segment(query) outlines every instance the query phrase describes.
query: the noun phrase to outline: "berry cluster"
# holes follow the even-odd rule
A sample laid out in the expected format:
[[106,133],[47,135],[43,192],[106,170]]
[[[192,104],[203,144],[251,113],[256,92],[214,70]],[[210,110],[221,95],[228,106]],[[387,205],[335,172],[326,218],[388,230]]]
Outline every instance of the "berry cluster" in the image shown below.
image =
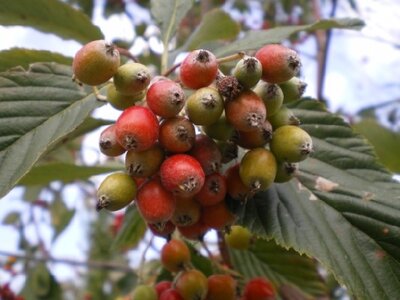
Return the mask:
[[264,278],[260,277],[255,277],[246,282],[241,293],[236,279],[230,275],[226,274],[214,274],[207,277],[200,271],[191,266],[191,254],[189,248],[183,241],[176,239],[172,239],[163,246],[161,253],[161,262],[164,268],[171,272],[175,276],[173,281],[162,281],[153,286],[143,284],[136,287],[133,293],[133,299],[150,300],[193,300],[197,299],[214,300],[236,300],[239,296],[241,300],[271,300],[275,299],[275,292],[274,288],[270,282]]
[[[74,76],[77,81],[90,85],[102,84],[113,78],[107,87],[107,100],[115,108],[122,111],[115,123],[107,127],[100,135],[99,147],[102,153],[115,158],[125,153],[125,171],[113,173],[104,179],[97,191],[97,209],[118,210],[134,202],[151,231],[156,235],[170,239],[173,232],[177,231],[187,239],[200,240],[209,229],[223,230],[232,227],[232,233],[226,237],[227,244],[234,248],[244,249],[249,246],[251,233],[234,225],[236,217],[228,207],[226,199],[245,202],[252,198],[257,192],[267,190],[274,182],[279,183],[291,180],[298,168],[298,162],[305,160],[312,151],[312,140],[308,133],[298,126],[300,122],[286,105],[302,97],[306,84],[296,77],[301,64],[296,52],[281,45],[274,44],[264,46],[252,56],[241,53],[218,60],[211,51],[201,49],[190,52],[180,65],[179,79],[175,81],[163,76],[152,77],[146,66],[137,62],[120,65],[119,53],[113,46],[103,41],[93,41],[82,48],[76,55],[73,65]],[[189,250],[182,254],[169,256],[168,260],[162,259],[165,269],[178,274],[169,296],[162,296],[158,299],[221,299],[227,296],[228,290],[235,290],[236,283],[231,279],[216,277],[205,278],[201,272],[187,267],[190,257]],[[263,286],[262,279],[254,279],[245,286],[242,300],[261,299],[272,299],[268,293],[274,290],[269,285],[264,298],[252,290],[251,286]],[[220,64],[233,60],[238,61],[229,76],[220,71]],[[172,239],[163,249],[163,253],[186,244]],[[137,293],[148,293],[147,287],[139,287]],[[186,282],[191,282],[188,293],[184,287]],[[214,287],[216,296],[207,296],[207,289],[211,295]],[[242,158],[237,157],[240,150],[244,154]]]
[[23,300],[25,299],[21,296],[17,296],[10,288],[8,284],[5,284],[0,286],[0,299],[5,300]]

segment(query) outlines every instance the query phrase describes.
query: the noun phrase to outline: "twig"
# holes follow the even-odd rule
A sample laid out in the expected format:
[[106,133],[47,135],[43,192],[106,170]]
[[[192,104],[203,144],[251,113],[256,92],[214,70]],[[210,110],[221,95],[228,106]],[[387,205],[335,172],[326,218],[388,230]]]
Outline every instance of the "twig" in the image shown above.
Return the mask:
[[119,51],[120,55],[121,55],[133,60],[134,62],[138,62],[138,59],[128,50],[124,48],[118,47],[115,48]]
[[144,281],[143,271],[144,272],[145,257],[148,251],[151,247],[153,243],[154,237],[154,235],[152,235],[143,252],[141,258],[139,268],[138,280],[142,282],[143,283]]
[[230,257],[227,246],[225,241],[224,234],[222,231],[218,231],[217,233],[218,237],[218,245],[221,257],[224,263],[228,268],[232,268],[232,265]]
[[233,61],[242,59],[245,55],[245,52],[243,51],[239,51],[241,52],[235,53],[235,54],[220,58],[217,59],[218,64],[222,64],[224,63]]
[[107,97],[103,95],[101,95],[97,87],[95,86],[93,86],[92,89],[93,89],[93,93],[98,101],[105,102],[107,102]]
[[163,76],[167,77],[179,67],[180,67],[181,63],[178,63],[176,64],[162,74],[162,76]]
[[108,262],[98,261],[77,261],[72,259],[60,258],[50,257],[52,256],[44,257],[39,257],[32,255],[27,255],[21,254],[0,250],[0,256],[9,256],[14,257],[20,260],[28,261],[43,262],[48,262],[65,264],[75,266],[80,266],[89,268],[102,269],[113,270],[123,272],[131,272],[134,270],[129,267],[125,265],[121,265]]

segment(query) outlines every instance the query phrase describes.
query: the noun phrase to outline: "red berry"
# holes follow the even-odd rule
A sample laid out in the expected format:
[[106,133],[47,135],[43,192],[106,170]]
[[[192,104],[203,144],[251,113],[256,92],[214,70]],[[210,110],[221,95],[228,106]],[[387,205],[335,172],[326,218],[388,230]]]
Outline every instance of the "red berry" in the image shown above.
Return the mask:
[[236,143],[240,146],[247,149],[251,149],[264,146],[271,140],[272,136],[272,126],[269,121],[266,120],[260,127],[253,131],[248,132],[238,131],[237,134],[237,138]]
[[170,288],[172,289],[165,290],[161,295],[159,298],[159,300],[185,300],[179,293],[176,289]]
[[127,150],[138,151],[143,151],[148,149],[156,143],[159,132],[159,126],[157,118],[151,110],[147,108],[139,106],[134,106],[125,109],[116,122],[116,134],[118,142]]
[[228,169],[226,173],[227,191],[227,192],[233,199],[243,201],[252,196],[250,188],[245,185],[242,180],[239,172],[240,166],[241,165],[237,164]]
[[205,234],[206,234],[209,229],[209,227],[203,223],[204,222],[200,219],[197,223],[187,226],[181,227],[177,227],[177,228],[181,235],[188,239],[193,240],[201,240]]
[[183,61],[180,67],[180,78],[183,84],[189,88],[193,89],[197,89],[208,86],[213,82],[216,77],[218,70],[218,66],[216,57],[210,51],[201,49],[190,52]]
[[216,143],[211,138],[206,135],[202,134],[197,134],[195,138],[195,142],[192,148],[189,153],[192,156],[199,162],[204,171],[205,175],[208,175],[218,171],[221,166],[222,155]]
[[216,274],[208,277],[208,291],[207,295],[206,300],[236,300],[236,287],[237,285],[235,280],[231,276],[227,275],[220,274]]
[[172,216],[175,209],[176,203],[174,198],[172,194],[165,189],[161,184],[159,178],[155,178],[142,185],[137,194],[136,204],[142,216],[146,222],[151,223],[163,223],[168,221]]
[[205,175],[199,162],[191,156],[186,154],[176,154],[164,160],[160,168],[160,176],[163,186],[169,191],[182,197],[190,197],[198,193],[204,184]]
[[169,239],[172,234],[175,230],[176,226],[170,221],[166,221],[168,222],[158,223],[147,224],[151,232],[155,235],[159,237],[163,237],[164,238]]
[[275,299],[275,292],[274,288],[270,282],[264,278],[262,277],[255,277],[257,278],[252,278],[245,286],[243,294],[243,298],[246,300],[271,300]]
[[184,271],[177,276],[176,281],[176,288],[185,300],[204,300],[207,294],[207,279],[205,275],[196,269]]
[[174,153],[181,153],[189,151],[195,143],[195,130],[194,126],[191,121],[183,117],[175,117],[164,120],[161,124],[159,131],[159,141],[162,146],[167,151]]
[[199,202],[203,206],[207,206],[214,205],[224,200],[227,191],[227,187],[226,180],[224,176],[218,173],[213,174],[209,175],[205,178],[205,182],[202,189],[195,196],[195,200]]
[[176,200],[177,205],[174,213],[171,219],[172,222],[177,226],[183,227],[192,225],[199,221],[201,214],[201,207],[199,203],[192,198],[181,198],[177,197]]
[[190,261],[191,257],[190,251],[188,247],[182,240],[173,239],[163,245],[161,252],[161,263],[168,271],[173,272],[177,272],[184,269]]
[[229,209],[224,201],[223,201],[211,206],[203,207],[202,217],[202,221],[209,227],[218,230],[224,229],[224,227],[231,225],[234,223],[236,217]]
[[99,145],[100,151],[104,154],[108,156],[115,157],[123,154],[126,150],[118,143],[116,135],[116,130],[115,124],[112,124],[104,129],[101,133],[100,136]]
[[298,73],[301,65],[300,60],[297,53],[293,50],[281,45],[277,44],[271,44],[265,46],[261,48],[256,52],[255,57],[261,62],[262,66],[262,79],[270,83],[281,83],[289,80]]
[[180,112],[183,107],[185,103],[185,95],[183,90],[180,85],[170,80],[161,80],[156,82],[151,85],[147,92],[146,101],[148,106],[155,114],[160,116],[164,118],[170,118],[176,116]]
[[155,286],[155,287],[158,297],[160,297],[163,292],[171,288],[172,286],[172,282],[170,281],[159,281]]
[[155,174],[159,170],[160,166],[164,159],[164,152],[158,143],[146,150],[138,152],[136,151],[128,151],[125,157],[125,166],[127,171],[129,175],[136,177],[149,177]]
[[226,102],[225,107],[225,112],[227,120],[230,122],[235,129],[246,132],[255,130],[261,126],[265,122],[266,118],[266,109],[264,104],[261,98],[251,90],[248,90],[241,93],[234,99]]

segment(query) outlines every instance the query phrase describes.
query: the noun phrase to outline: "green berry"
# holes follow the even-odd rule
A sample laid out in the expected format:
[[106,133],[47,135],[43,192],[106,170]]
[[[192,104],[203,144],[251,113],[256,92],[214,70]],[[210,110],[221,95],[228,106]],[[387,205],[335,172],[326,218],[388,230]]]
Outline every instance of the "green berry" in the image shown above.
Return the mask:
[[114,84],[110,83],[107,87],[107,100],[110,104],[113,107],[118,110],[124,110],[129,107],[135,105],[135,103],[140,101],[144,99],[146,92],[145,90],[141,91],[136,94],[129,95],[125,95],[118,92]]
[[282,162],[278,162],[276,178],[275,176],[275,182],[280,183],[282,183],[290,181],[294,176],[299,167],[299,164],[297,163]]
[[250,231],[246,228],[238,225],[234,225],[230,227],[230,232],[225,234],[225,240],[228,245],[232,248],[240,250],[247,250],[249,247],[251,240],[252,235]]
[[297,77],[294,77],[289,80],[285,82],[279,84],[282,90],[284,97],[284,103],[287,103],[295,101],[300,99],[304,93],[307,86],[305,82],[301,80]]
[[292,125],[296,126],[300,125],[300,120],[294,115],[293,111],[286,107],[287,106],[282,106],[276,113],[268,118],[268,119],[272,126],[274,130],[275,130],[280,127],[286,125]]
[[267,111],[267,116],[268,118],[278,112],[282,105],[284,97],[284,95],[279,85],[265,82],[266,81],[259,81],[253,90],[263,101],[266,107]]
[[158,296],[155,288],[151,286],[142,284],[137,286],[136,287],[133,292],[133,300],[157,300],[158,298]]
[[203,131],[210,137],[217,140],[225,141],[230,139],[234,136],[235,130],[231,124],[227,121],[225,114],[221,114],[223,115],[214,123],[210,125],[202,127]]
[[238,61],[233,71],[233,74],[237,79],[242,86],[247,89],[251,88],[257,84],[261,77],[262,73],[262,66],[260,62],[257,58],[249,56],[245,56],[245,57]]
[[97,192],[97,197],[98,201],[97,205],[97,209],[100,210],[104,208],[111,211],[115,211],[123,208],[133,201],[136,195],[137,189],[135,181],[128,175],[124,173],[120,172],[116,172],[107,176],[100,185]]
[[279,161],[290,162],[299,162],[307,158],[313,149],[313,145],[312,140],[309,134],[304,130],[297,126],[287,125],[280,127],[274,131],[272,139],[270,143],[270,147],[275,156]]
[[131,95],[136,95],[147,88],[150,82],[151,77],[150,73],[148,69],[145,65],[138,63],[128,63],[119,67],[114,77],[114,83],[117,90],[119,92],[122,94]]

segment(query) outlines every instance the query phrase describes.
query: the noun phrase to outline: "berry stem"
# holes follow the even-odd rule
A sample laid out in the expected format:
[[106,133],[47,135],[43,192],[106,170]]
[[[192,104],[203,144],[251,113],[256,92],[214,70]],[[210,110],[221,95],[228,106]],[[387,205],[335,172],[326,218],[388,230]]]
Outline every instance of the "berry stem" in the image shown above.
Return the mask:
[[124,48],[118,47],[116,49],[119,51],[120,55],[124,56],[132,60],[137,63],[138,61],[138,59],[128,50]]
[[107,100],[106,96],[100,94],[100,92],[96,86],[91,87],[93,88],[93,93],[98,101],[105,102],[107,102]]
[[167,77],[179,67],[180,67],[181,63],[178,63],[176,64],[164,72],[162,75],[163,76]]
[[235,54],[220,58],[217,59],[218,64],[222,64],[228,62],[234,61],[242,59],[245,55],[245,52],[243,51],[239,51],[241,52],[235,53]]

